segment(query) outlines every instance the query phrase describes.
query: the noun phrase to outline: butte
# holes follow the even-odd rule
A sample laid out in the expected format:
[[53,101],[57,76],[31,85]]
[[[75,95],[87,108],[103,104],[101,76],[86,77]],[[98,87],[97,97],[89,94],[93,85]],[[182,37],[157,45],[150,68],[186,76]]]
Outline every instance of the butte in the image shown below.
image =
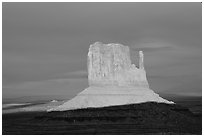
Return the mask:
[[172,104],[173,102],[164,99],[157,94],[149,88],[149,85],[146,76],[146,72],[144,68],[144,56],[142,51],[139,51],[139,69],[132,63],[131,64],[129,47],[121,44],[109,43],[111,44],[104,44],[100,42],[96,42],[90,46],[87,59],[88,77],[89,87],[84,90],[75,96],[75,97],[61,105],[54,108],[47,110],[50,111],[61,111],[78,109],[87,108],[97,108],[102,107],[123,105],[130,104],[135,104],[147,102],[154,102]]

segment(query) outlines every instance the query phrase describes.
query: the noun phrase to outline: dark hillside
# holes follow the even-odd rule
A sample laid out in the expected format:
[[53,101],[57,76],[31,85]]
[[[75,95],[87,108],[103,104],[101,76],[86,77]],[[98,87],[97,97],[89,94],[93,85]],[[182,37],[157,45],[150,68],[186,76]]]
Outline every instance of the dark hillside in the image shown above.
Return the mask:
[[[170,105],[162,103],[158,103],[148,102],[148,103],[125,105],[119,106],[115,106],[100,108],[92,108],[73,110],[66,111],[60,112],[38,113],[34,113],[11,114],[3,115],[3,134],[202,134],[202,119],[201,115],[196,115],[192,113],[187,108],[176,105]],[[8,119],[12,117],[13,115],[13,119],[11,122],[16,124],[10,124]]]

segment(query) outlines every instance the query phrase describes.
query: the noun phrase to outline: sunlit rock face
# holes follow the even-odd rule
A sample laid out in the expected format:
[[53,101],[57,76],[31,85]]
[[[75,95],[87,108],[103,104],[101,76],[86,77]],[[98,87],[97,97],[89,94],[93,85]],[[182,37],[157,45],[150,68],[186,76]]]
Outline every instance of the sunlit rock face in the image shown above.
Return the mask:
[[82,91],[75,97],[61,105],[57,107],[47,110],[50,111],[60,111],[76,109],[84,108],[97,107],[101,107],[119,105],[131,104],[147,102],[154,102],[173,103],[173,102],[166,100],[162,98],[152,90],[149,89],[149,85],[146,78],[146,73],[144,67],[144,56],[142,51],[139,51],[139,69],[133,64],[131,63],[130,56],[129,47],[124,45],[111,43],[112,44],[105,44],[98,42],[90,45],[87,62],[88,72],[88,77],[89,87]]
[[139,70],[134,64],[131,64],[129,48],[128,46],[124,46],[120,44],[104,44],[97,42],[90,46],[88,54],[88,75],[89,85],[92,86],[108,86],[112,85],[119,86],[127,86],[144,87],[149,88],[148,83],[146,77],[146,73],[143,66],[143,54],[141,50],[140,53],[140,66]]

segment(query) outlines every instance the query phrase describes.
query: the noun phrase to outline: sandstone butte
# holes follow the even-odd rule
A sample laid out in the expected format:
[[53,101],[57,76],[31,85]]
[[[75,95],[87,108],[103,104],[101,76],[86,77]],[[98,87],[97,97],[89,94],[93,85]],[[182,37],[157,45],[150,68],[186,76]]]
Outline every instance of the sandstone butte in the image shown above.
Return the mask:
[[121,44],[112,43],[108,44],[104,44],[100,42],[96,42],[90,46],[88,53],[87,63],[88,73],[88,77],[89,87],[85,89],[70,100],[61,105],[48,110],[49,111],[61,111],[78,109],[87,108],[97,108],[102,107],[122,105],[131,104],[135,104],[147,102],[154,102],[172,104],[173,102],[162,98],[152,90],[150,88],[146,76],[146,72],[144,68],[144,56],[142,51],[139,51],[139,69],[132,63],[131,64],[129,47]]

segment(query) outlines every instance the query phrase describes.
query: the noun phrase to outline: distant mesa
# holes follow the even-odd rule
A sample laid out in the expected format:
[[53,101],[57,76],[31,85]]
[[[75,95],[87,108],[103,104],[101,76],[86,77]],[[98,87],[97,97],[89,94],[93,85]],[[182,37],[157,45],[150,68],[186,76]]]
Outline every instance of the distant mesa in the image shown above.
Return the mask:
[[100,42],[96,42],[90,46],[88,54],[87,62],[88,72],[88,77],[89,87],[82,91],[75,97],[61,105],[57,107],[47,110],[50,111],[61,111],[77,109],[88,108],[96,108],[101,107],[121,105],[141,103],[148,102],[157,102],[171,104],[174,103],[162,98],[152,90],[150,88],[146,76],[146,72],[144,68],[144,56],[142,51],[139,51],[139,68],[132,64],[130,58],[130,52],[129,47],[121,44],[112,43],[110,44],[104,44]]
[[52,103],[59,102],[57,100],[53,100],[51,101]]

